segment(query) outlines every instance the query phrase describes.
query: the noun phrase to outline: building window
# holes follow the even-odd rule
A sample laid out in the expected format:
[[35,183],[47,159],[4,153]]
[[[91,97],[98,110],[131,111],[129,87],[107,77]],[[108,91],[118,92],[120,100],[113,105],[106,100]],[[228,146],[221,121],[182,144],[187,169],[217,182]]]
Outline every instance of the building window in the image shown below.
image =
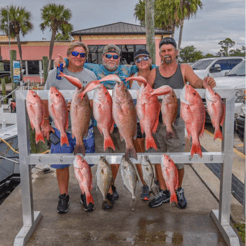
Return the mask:
[[[121,63],[124,64],[134,64],[134,52],[142,48],[146,49],[146,45],[117,45],[121,50],[122,51],[121,58]],[[88,47],[89,49],[88,63],[102,64],[102,56],[103,48],[106,46],[102,45],[89,45]]]
[[28,73],[28,75],[39,75],[39,61],[27,61]]

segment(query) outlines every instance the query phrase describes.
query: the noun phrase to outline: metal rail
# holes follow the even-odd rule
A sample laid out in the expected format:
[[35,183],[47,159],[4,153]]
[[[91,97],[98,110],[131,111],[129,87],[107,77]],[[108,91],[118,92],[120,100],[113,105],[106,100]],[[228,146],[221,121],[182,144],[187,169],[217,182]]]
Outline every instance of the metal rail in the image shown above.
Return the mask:
[[[231,184],[232,168],[233,146],[234,116],[235,95],[234,91],[227,89],[215,89],[223,99],[226,106],[226,112],[225,121],[223,127],[223,134],[224,138],[222,142],[222,152],[209,152],[203,153],[202,159],[197,155],[191,157],[190,153],[185,152],[175,153],[166,153],[173,159],[175,163],[223,163],[221,173],[219,210],[212,210],[211,215],[214,221],[228,245],[235,246],[240,246],[239,238],[230,225]],[[17,121],[19,144],[19,157],[20,165],[21,187],[23,222],[23,226],[15,239],[14,245],[26,245],[42,216],[41,211],[33,211],[33,198],[31,174],[31,166],[37,164],[73,164],[74,154],[49,154],[45,155],[37,154],[30,154],[28,121],[26,107],[26,101],[27,91],[16,91],[17,109]],[[98,164],[99,156],[104,155],[110,163],[120,163],[123,153],[118,154],[99,153],[91,154],[87,153],[85,157],[88,163]],[[160,163],[161,157],[164,153],[147,153],[152,163]],[[66,99],[72,99],[73,91],[60,91]],[[48,99],[48,91],[37,91],[37,93],[43,100]],[[196,89],[202,98],[205,98],[205,89]],[[129,90],[133,98],[137,98],[136,90]],[[180,96],[180,89],[174,89],[178,99]],[[92,98],[94,92],[89,92],[89,98]],[[141,155],[145,153],[138,153],[138,160]],[[138,163],[138,161],[133,160],[134,163]],[[109,91],[111,95],[113,91]]]

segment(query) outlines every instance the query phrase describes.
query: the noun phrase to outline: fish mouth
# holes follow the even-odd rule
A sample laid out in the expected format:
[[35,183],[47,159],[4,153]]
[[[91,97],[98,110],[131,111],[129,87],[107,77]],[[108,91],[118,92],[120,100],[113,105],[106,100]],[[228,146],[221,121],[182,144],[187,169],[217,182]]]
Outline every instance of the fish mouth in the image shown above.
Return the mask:
[[186,86],[186,84],[181,91],[180,96],[180,101],[188,105],[190,105],[190,103],[185,100],[185,96]]

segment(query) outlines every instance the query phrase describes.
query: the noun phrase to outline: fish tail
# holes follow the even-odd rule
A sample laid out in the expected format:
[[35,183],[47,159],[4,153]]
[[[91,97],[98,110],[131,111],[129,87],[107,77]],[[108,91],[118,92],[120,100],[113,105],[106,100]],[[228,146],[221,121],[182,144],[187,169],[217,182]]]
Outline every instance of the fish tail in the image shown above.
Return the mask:
[[115,147],[112,139],[109,135],[108,137],[104,139],[104,149],[106,152],[106,149],[110,147],[111,148],[114,150],[115,150]]
[[136,151],[134,147],[130,148],[126,148],[125,156],[127,159],[132,158],[136,159],[137,160],[138,159]]
[[214,136],[214,140],[218,138],[221,138],[219,139],[223,140],[223,136],[221,131],[219,127],[218,129],[215,130]]
[[94,204],[94,200],[92,195],[90,192],[86,194],[86,201],[88,207],[90,203]]
[[61,134],[61,143],[60,141],[61,145],[62,146],[65,144],[67,144],[68,147],[69,145],[68,139],[66,133],[62,133],[64,134]]
[[79,153],[83,154],[84,156],[85,154],[85,146],[83,145],[76,144],[74,148],[74,153],[75,155]]
[[152,135],[151,135],[147,137],[146,138],[146,150],[147,150],[152,147],[153,148],[156,150],[157,150],[157,146],[154,139]]
[[41,131],[37,131],[39,132],[36,131],[36,138],[35,137],[36,145],[39,141],[43,141],[41,142],[45,143],[44,138]]
[[170,203],[171,205],[176,204],[178,203],[177,198],[177,196],[175,192],[173,194],[172,192],[170,199]]
[[191,154],[192,158],[194,154],[198,154],[202,159],[202,152],[201,147],[199,143],[192,143],[191,152]]

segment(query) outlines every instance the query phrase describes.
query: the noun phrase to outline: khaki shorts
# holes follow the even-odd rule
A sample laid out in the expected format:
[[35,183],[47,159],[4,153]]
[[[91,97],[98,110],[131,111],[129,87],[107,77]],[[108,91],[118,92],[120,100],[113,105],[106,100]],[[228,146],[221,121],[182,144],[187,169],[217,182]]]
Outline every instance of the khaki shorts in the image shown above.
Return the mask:
[[120,140],[120,136],[118,128],[115,127],[113,132],[111,135],[113,142],[115,146],[115,152],[113,149],[109,148],[106,149],[106,151],[104,151],[104,137],[99,131],[96,125],[93,128],[94,133],[95,149],[95,153],[125,153],[125,143],[124,139],[123,141]]
[[[168,139],[167,141],[166,136],[166,126],[163,125],[163,123],[159,123],[159,125],[156,134],[152,134],[156,142],[158,149],[157,151],[151,148],[146,152],[152,153],[155,152],[162,152],[166,153],[167,152],[184,152],[185,148],[185,124],[183,120],[181,118],[177,118],[175,121],[173,128],[176,136],[177,138]],[[179,164],[175,164],[177,168],[178,169],[182,169],[184,168],[184,164],[180,163]]]

